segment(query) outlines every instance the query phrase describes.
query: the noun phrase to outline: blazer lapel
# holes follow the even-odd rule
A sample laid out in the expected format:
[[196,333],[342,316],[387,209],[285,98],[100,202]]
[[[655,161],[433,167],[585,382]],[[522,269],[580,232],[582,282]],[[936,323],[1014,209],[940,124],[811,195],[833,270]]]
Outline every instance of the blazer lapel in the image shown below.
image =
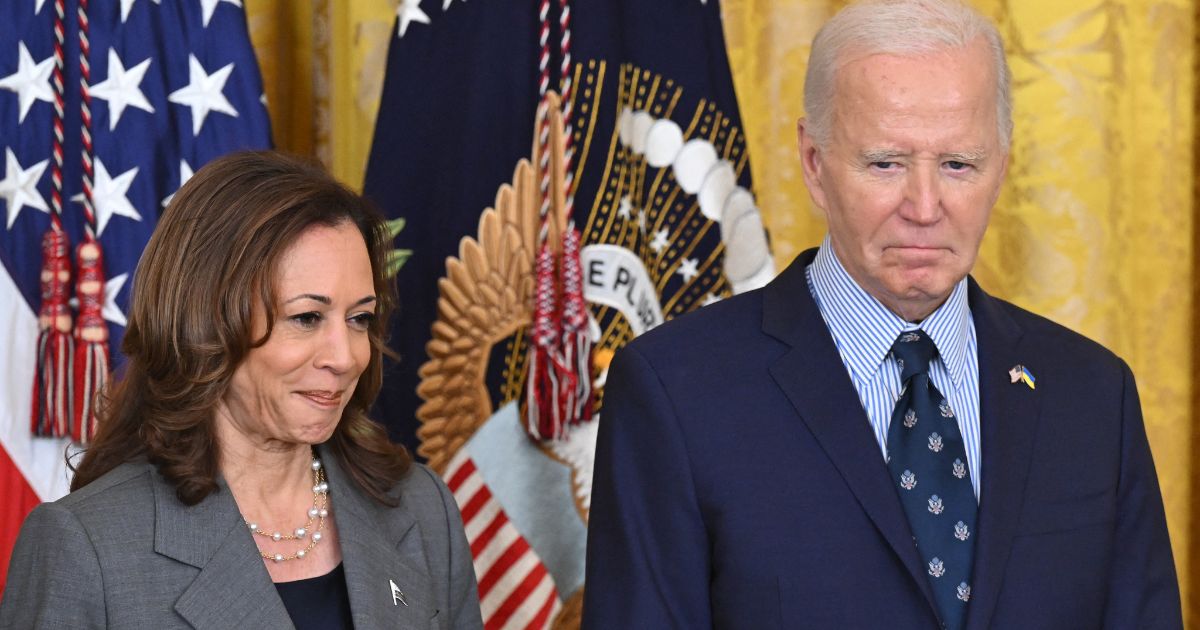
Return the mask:
[[421,540],[419,525],[405,507],[389,508],[377,504],[360,493],[354,483],[338,465],[335,458],[325,449],[323,458],[330,487],[330,497],[337,524],[350,603],[355,626],[359,630],[378,628],[430,628],[432,619],[438,612],[433,585]]
[[[1013,367],[1030,361],[1038,353],[1023,337],[1023,331],[1001,307],[1000,302],[985,294],[971,278],[969,297],[977,335],[981,425],[981,499],[972,591],[973,599],[968,610],[967,629],[987,629],[996,604],[1021,510],[1037,431],[1040,408],[1038,393],[1022,383],[1013,384],[1008,371]],[[1039,387],[1053,386],[1042,382]]]
[[157,553],[200,569],[199,574],[175,602],[174,610],[197,630],[214,630],[239,627],[291,630],[293,626],[265,568],[258,551],[246,529],[228,488],[221,479],[218,490],[196,506],[185,506],[176,499],[174,487],[155,472],[153,476],[156,517],[154,549]]
[[764,290],[764,332],[790,345],[791,349],[770,366],[770,372],[870,518],[910,573],[932,610],[936,611],[931,589],[914,545],[911,530],[872,432],[860,400],[807,286],[805,269],[815,255],[816,249],[803,254]]

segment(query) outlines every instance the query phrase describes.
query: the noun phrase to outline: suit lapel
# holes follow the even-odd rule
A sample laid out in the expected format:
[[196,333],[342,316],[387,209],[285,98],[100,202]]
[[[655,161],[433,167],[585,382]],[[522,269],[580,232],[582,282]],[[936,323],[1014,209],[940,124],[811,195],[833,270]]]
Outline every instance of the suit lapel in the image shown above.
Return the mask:
[[770,366],[770,372],[867,514],[912,576],[933,611],[936,607],[907,520],[879,450],[860,400],[807,286],[804,269],[813,260],[816,249],[803,254],[764,290],[764,332],[790,345],[791,349]]
[[350,603],[355,626],[359,630],[378,628],[427,628],[438,609],[418,524],[405,507],[389,508],[377,504],[360,493],[326,448],[322,456],[331,489],[330,497],[337,524]]
[[[1027,364],[1038,353],[1023,336],[1023,331],[1001,307],[998,301],[985,294],[972,279],[970,283],[970,302],[977,335],[981,424],[981,500],[975,556],[973,599],[968,610],[967,629],[983,629],[988,627],[995,606],[1022,506],[1037,429],[1040,406],[1038,393],[1022,383],[1012,383],[1008,372],[1015,364]],[[1053,386],[1042,382],[1039,387]]]
[[221,481],[217,491],[195,506],[188,507],[179,502],[171,485],[155,472],[150,476],[153,480],[156,516],[154,549],[159,554],[198,568],[200,572],[175,603],[174,610],[197,630],[248,627],[285,630],[293,627],[252,540],[243,523],[228,487]]

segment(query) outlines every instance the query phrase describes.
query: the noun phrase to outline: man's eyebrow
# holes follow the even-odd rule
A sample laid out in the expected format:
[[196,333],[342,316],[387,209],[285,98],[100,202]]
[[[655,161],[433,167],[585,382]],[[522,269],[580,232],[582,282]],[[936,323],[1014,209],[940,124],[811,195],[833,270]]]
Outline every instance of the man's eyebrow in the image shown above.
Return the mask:
[[942,154],[943,158],[956,161],[971,162],[981,161],[988,156],[988,152],[982,148],[973,148],[965,151],[957,152],[951,152]]
[[868,162],[873,162],[888,161],[895,158],[907,156],[907,152],[896,149],[868,149],[861,152],[861,157]]
[[[940,159],[968,162],[975,162],[980,161],[987,157],[988,153],[984,148],[978,147],[960,151],[948,152],[940,155]],[[874,162],[889,161],[897,158],[909,156],[909,152],[897,149],[867,149],[860,154],[865,161]]]

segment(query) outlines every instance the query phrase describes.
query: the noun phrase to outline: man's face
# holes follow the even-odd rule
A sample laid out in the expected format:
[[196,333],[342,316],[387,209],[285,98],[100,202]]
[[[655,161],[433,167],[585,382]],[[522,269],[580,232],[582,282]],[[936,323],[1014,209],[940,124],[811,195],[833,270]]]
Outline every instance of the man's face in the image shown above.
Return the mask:
[[966,47],[918,57],[872,55],[848,62],[836,72],[829,143],[818,148],[801,120],[799,132],[805,180],[814,201],[826,216],[834,252],[856,282],[891,310],[911,322],[923,319],[946,299],[956,283],[971,270],[1006,171],[1008,157],[998,135],[995,69],[982,37]]

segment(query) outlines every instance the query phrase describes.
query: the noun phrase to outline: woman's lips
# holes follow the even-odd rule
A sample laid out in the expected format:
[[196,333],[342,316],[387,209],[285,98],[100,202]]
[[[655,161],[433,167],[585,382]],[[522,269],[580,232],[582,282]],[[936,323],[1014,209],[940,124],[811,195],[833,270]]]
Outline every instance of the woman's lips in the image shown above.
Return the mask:
[[322,408],[335,408],[339,406],[341,401],[342,395],[342,391],[313,390],[295,392]]

